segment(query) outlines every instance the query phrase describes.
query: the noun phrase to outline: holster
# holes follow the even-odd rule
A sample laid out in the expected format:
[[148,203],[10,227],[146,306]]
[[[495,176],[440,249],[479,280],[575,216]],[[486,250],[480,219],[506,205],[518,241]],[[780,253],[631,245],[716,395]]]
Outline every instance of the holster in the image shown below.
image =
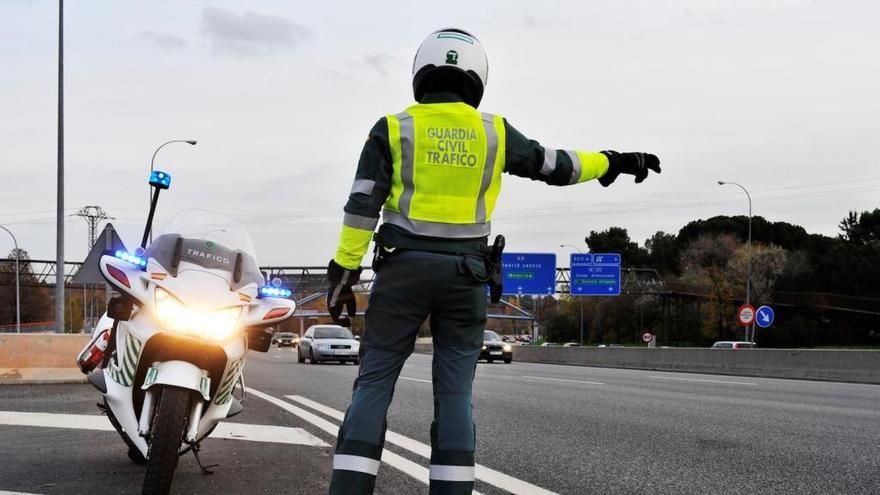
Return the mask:
[[380,269],[384,262],[396,253],[397,249],[384,246],[377,241],[375,245],[373,258],[371,266],[374,273],[379,273]]
[[[503,235],[498,235],[486,254],[483,258],[486,268],[486,276],[481,276],[476,274],[468,268],[471,275],[477,282],[488,284],[490,295],[490,301],[493,303],[499,303],[503,290],[502,257],[505,244],[505,239]],[[467,263],[463,264],[467,267]]]
[[441,240],[425,240],[396,236],[389,240],[381,230],[374,235],[375,246],[372,266],[374,273],[379,273],[382,265],[390,258],[402,250],[409,250],[430,252],[467,257],[478,257],[483,259],[486,267],[486,276],[474,273],[466,263],[461,263],[476,282],[488,284],[490,291],[490,299],[494,304],[500,300],[503,289],[502,262],[502,256],[505,245],[505,239],[503,235],[497,235],[492,246],[485,245],[485,240],[471,241]]
[[493,303],[499,303],[503,290],[502,256],[505,245],[505,239],[503,235],[497,235],[491,249],[490,255],[487,262],[487,269],[489,276],[488,284],[490,293],[490,301]]

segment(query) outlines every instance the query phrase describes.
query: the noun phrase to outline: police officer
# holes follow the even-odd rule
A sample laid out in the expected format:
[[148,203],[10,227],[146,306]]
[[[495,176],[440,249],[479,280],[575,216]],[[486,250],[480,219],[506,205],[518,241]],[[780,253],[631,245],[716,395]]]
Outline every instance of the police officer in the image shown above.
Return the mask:
[[383,224],[375,235],[374,267],[376,275],[366,315],[366,327],[360,347],[360,369],[354,384],[352,401],[339,432],[333,464],[330,494],[372,493],[380,463],[386,427],[386,415],[400,370],[413,349],[419,326],[428,319],[434,346],[432,372],[434,412],[431,428],[430,494],[469,494],[473,490],[475,437],[471,400],[472,384],[486,321],[486,281],[490,274],[487,240],[503,172],[563,187],[596,179],[607,187],[621,174],[633,175],[641,183],[651,171],[660,172],[658,157],[645,153],[592,152],[550,149],[523,136],[501,116],[477,111],[488,77],[487,57],[479,40],[460,29],[443,29],[430,34],[419,47],[413,65],[413,91],[418,104],[379,120],[371,130],[360,159],[344,215],[338,250],[328,266],[328,309],[336,322],[348,327],[356,309],[352,286],[359,282],[362,261],[382,212]]

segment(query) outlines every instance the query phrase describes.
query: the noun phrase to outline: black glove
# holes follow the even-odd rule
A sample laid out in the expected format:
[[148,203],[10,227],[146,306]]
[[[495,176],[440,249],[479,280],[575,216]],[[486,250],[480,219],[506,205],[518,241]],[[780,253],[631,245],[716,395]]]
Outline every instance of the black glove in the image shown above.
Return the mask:
[[[351,320],[356,314],[356,300],[352,290],[352,286],[359,282],[362,269],[360,267],[356,270],[349,270],[342,267],[333,260],[330,260],[327,271],[330,286],[327,296],[327,307],[333,321],[339,325],[345,327],[351,327]],[[342,315],[343,307],[347,309],[347,315]]]
[[656,173],[661,173],[660,162],[657,156],[649,153],[635,152],[628,152],[620,153],[608,150],[600,152],[608,158],[609,162],[609,168],[605,175],[598,179],[601,185],[606,187],[613,183],[619,174],[627,174],[635,176],[635,183],[642,183],[649,174],[648,170],[652,170]]

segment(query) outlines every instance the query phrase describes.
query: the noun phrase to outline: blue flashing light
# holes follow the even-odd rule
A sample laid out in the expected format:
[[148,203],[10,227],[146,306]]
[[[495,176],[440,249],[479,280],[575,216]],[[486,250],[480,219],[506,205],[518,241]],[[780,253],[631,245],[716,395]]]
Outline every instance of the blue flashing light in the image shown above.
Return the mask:
[[261,297],[271,297],[288,298],[292,296],[292,291],[289,289],[277,287],[265,286],[259,289],[259,293]]
[[171,180],[171,175],[166,172],[162,171],[155,170],[150,174],[149,184],[160,189],[166,189],[170,188]]
[[121,250],[117,250],[114,254],[115,257],[122,260],[137,266],[142,269],[145,269],[147,265],[147,260],[138,256],[129,253]]

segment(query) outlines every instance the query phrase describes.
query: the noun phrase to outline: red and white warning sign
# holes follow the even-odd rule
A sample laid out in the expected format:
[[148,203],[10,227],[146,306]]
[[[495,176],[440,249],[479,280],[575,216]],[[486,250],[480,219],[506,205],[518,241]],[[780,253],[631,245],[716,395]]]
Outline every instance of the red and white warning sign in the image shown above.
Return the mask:
[[753,324],[755,320],[755,309],[752,305],[748,304],[744,304],[738,308],[737,313],[737,320],[740,326],[749,326]]

